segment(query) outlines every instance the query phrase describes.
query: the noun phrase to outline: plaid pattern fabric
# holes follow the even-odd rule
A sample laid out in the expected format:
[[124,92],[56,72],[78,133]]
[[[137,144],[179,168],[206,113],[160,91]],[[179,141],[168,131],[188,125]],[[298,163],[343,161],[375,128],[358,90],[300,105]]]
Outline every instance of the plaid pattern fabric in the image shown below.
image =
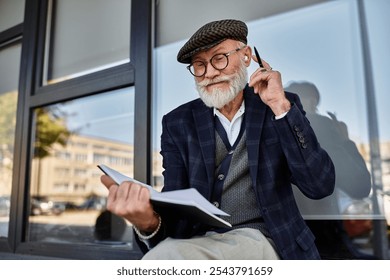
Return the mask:
[[191,63],[191,57],[195,54],[200,51],[209,49],[227,39],[233,39],[242,42],[246,44],[248,31],[247,27],[245,23],[241,21],[230,19],[225,19],[227,20],[214,21],[207,24],[203,26],[197,31],[191,37],[180,50],[177,56],[178,62],[183,63]]
[[[245,98],[245,105],[248,160],[251,179],[259,202],[259,208],[278,251],[282,259],[318,259],[319,255],[314,243],[314,237],[305,223],[298,209],[294,199],[291,183],[295,184],[308,197],[314,199],[322,198],[333,193],[335,176],[333,164],[327,154],[319,145],[313,131],[304,115],[302,106],[297,96],[293,94],[285,93],[293,105],[287,117],[276,121],[272,112],[253,92],[252,88],[247,87],[244,92]],[[179,107],[163,117],[163,131],[161,139],[164,173],[164,191],[194,187],[206,198],[211,199],[211,191],[214,183],[215,159],[215,143],[213,113],[212,109],[206,107],[201,100],[197,99]],[[162,212],[166,235],[175,238],[186,238],[203,233],[202,225],[194,221],[178,216],[178,213],[169,214]]]

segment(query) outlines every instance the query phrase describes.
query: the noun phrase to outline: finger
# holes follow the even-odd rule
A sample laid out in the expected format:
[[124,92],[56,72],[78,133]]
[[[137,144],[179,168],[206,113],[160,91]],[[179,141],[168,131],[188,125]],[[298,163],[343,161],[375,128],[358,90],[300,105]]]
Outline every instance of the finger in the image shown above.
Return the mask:
[[256,55],[253,54],[252,57],[253,60],[258,63],[258,59],[257,59]]
[[150,201],[150,192],[147,188],[143,187],[142,187],[139,194],[139,199],[140,201],[149,203]]
[[255,70],[250,77],[249,86],[254,86],[254,84],[262,82],[267,82],[272,79],[280,80],[281,78],[280,74],[278,71],[272,70],[272,68],[267,69],[265,68],[260,68],[256,70]]
[[261,73],[271,72],[273,71],[271,67],[265,66],[266,67],[261,67],[255,70],[256,71],[252,74],[258,73],[256,74]]
[[102,175],[100,178],[101,182],[107,187],[108,190],[112,185],[116,185],[115,181],[110,177],[106,175]]
[[111,186],[109,189],[109,193],[107,197],[106,207],[107,209],[108,210],[114,213],[115,213],[115,209],[114,209],[116,204],[117,198],[118,185],[114,184],[115,185],[111,185]]
[[133,205],[132,201],[128,201],[132,199],[129,195],[130,185],[130,183],[128,182],[122,182],[119,187],[118,185],[113,185],[109,190],[109,195],[107,201],[107,209],[112,212],[120,216],[124,217],[127,213],[126,206]]
[[263,71],[264,69],[265,68],[260,68],[256,70],[250,77],[249,85],[250,87],[254,87],[260,83],[267,82],[271,73],[267,71]]
[[134,211],[136,211],[139,213],[141,213],[148,216],[152,214],[153,212],[153,208],[150,202],[150,193],[148,189],[144,187],[141,187],[136,195],[138,195],[138,198],[136,202],[133,206],[134,206]]
[[137,200],[140,200],[140,195],[142,191],[143,187],[140,185],[136,183],[130,183],[129,181],[129,194],[127,194]]
[[264,68],[268,70],[268,71],[271,70],[272,70],[272,68],[269,63],[263,60],[262,60]]
[[134,200],[134,195],[132,195],[133,185],[137,185],[127,181],[123,182],[122,182],[119,187],[117,193],[117,200],[121,201],[119,202],[125,204],[128,199],[129,198],[132,200]]

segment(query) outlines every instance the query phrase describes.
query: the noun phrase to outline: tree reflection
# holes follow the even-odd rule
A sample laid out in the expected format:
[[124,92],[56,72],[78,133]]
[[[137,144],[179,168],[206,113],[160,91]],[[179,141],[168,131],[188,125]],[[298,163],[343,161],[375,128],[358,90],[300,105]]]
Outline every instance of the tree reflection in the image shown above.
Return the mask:
[[66,146],[67,141],[71,133],[68,129],[65,122],[66,116],[65,114],[55,107],[49,108],[40,108],[36,109],[36,136],[34,144],[34,157],[42,159],[43,158],[50,155],[52,150],[52,146],[57,143],[62,146]]

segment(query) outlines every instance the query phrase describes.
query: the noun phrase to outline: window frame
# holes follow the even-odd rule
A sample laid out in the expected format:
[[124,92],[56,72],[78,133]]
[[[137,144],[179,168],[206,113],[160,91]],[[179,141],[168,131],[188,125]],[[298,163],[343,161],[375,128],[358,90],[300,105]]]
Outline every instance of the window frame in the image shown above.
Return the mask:
[[[22,42],[23,28],[23,22],[1,32],[0,33],[0,50],[11,46],[14,44],[19,44]],[[15,176],[16,175],[12,174],[12,179],[11,202],[11,207],[9,215],[8,228],[8,236],[0,239],[0,252],[4,252],[11,253],[12,251],[12,245],[10,241],[13,232],[11,229],[11,224],[14,219],[15,215],[13,210],[12,212],[12,206],[18,202],[14,198],[14,184]],[[15,128],[15,143],[18,136],[17,129],[17,125]],[[18,147],[14,146],[14,155],[16,152],[17,148]],[[16,168],[16,165],[14,163],[13,172]],[[18,110],[16,113],[18,117]],[[20,95],[19,91],[17,95]],[[20,81],[20,74],[19,79]]]
[[152,57],[154,0],[131,0],[130,62],[54,84],[42,85],[46,23],[49,0],[28,0],[25,5],[24,22],[5,31],[0,33],[0,45],[21,36],[22,48],[19,78],[17,116],[15,138],[14,167],[13,174],[9,228],[8,238],[0,240],[0,252],[6,252],[20,255],[20,257],[31,258],[102,259],[138,259],[142,255],[135,242],[133,250],[113,248],[102,245],[65,244],[27,241],[30,177],[30,169],[32,160],[33,126],[33,112],[35,108],[63,102],[74,99],[103,93],[107,91],[131,86],[135,86],[135,99],[134,156],[134,178],[151,184],[151,111],[152,83],[151,71]]

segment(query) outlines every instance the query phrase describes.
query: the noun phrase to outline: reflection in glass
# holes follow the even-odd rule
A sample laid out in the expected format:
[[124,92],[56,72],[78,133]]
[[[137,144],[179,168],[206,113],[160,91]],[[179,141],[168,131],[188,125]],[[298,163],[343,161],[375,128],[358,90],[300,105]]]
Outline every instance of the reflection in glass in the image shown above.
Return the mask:
[[[371,51],[372,73],[375,84],[374,85],[378,123],[379,143],[380,158],[373,167],[377,167],[375,173],[375,183],[384,185],[382,190],[377,190],[378,194],[383,198],[383,205],[388,227],[388,233],[390,236],[390,125],[389,127],[390,111],[388,108],[389,102],[389,96],[388,91],[390,82],[387,78],[389,72],[388,67],[390,60],[390,56],[386,55],[390,45],[390,38],[389,34],[390,18],[386,15],[390,8],[390,2],[385,0],[378,0],[376,1],[364,1],[364,9],[368,25],[369,47]],[[379,156],[374,154],[374,157]]]
[[26,0],[0,0],[0,32],[12,27],[23,22],[24,13],[25,1]]
[[12,185],[13,159],[15,134],[16,116],[18,91],[17,93],[18,83],[20,58],[21,48],[19,44],[0,50],[0,237],[7,237],[8,235],[10,204],[10,198]]
[[331,196],[318,200],[312,200],[307,198],[297,191],[295,195],[302,214],[311,219],[328,219],[371,218],[371,216],[380,214],[373,211],[371,200],[369,196],[371,192],[371,176],[367,166],[368,158],[367,145],[361,144],[359,148],[349,137],[349,133],[347,124],[341,120],[333,113],[329,111],[325,114],[319,113],[318,107],[322,95],[314,84],[307,81],[295,81],[289,83],[285,90],[291,92],[298,94],[302,103],[303,107],[320,144],[327,151],[333,162],[335,167],[336,177],[335,190]]
[[48,18],[48,30],[46,48],[44,83],[54,83],[63,80],[65,80],[128,62],[130,49],[130,26],[131,0],[116,0],[114,6],[110,1],[98,0],[59,0],[55,1],[50,1],[51,7]]
[[372,191],[371,176],[367,167],[368,157],[367,149],[365,145],[358,146],[350,139],[347,125],[334,114],[329,112],[325,115],[319,113],[318,108],[321,98],[321,94],[315,85],[306,81],[297,81],[289,83],[285,90],[299,94],[303,107],[320,144],[328,153],[334,163],[336,176],[335,189],[332,195],[319,200],[308,199],[295,189],[294,193],[301,213],[307,218],[307,224],[316,237],[316,244],[322,258],[329,259],[340,258],[344,259],[357,258],[368,259],[374,256],[362,253],[352,244],[352,239],[356,237],[369,236],[373,229],[372,217],[379,215],[378,211],[374,211],[373,200],[377,198],[370,195]]
[[121,244],[131,247],[132,233],[129,226],[124,220],[109,213],[105,210],[107,190],[100,182],[101,171],[97,168],[97,164],[104,163],[132,177],[133,172],[134,88],[127,88],[51,106],[35,109],[35,130],[34,155],[31,172],[29,240],[36,241],[85,243],[98,242],[108,244]]
[[[248,42],[251,47],[256,46],[264,59],[282,74],[284,84],[288,86],[294,81],[308,81],[315,85],[321,94],[320,102],[310,118],[319,125],[315,128],[320,137],[319,141],[331,146],[339,142],[345,144],[346,148],[353,151],[356,160],[346,157],[338,163],[339,180],[344,180],[344,184],[340,181],[339,188],[346,188],[346,192],[338,192],[331,198],[342,197],[342,200],[329,199],[330,204],[323,203],[323,207],[310,208],[300,205],[305,218],[330,224],[338,223],[346,229],[343,233],[338,228],[333,232],[338,238],[323,244],[326,249],[343,249],[347,246],[356,250],[342,253],[349,253],[348,258],[370,258],[374,252],[374,247],[387,246],[387,236],[376,237],[374,233],[379,231],[374,222],[387,218],[387,227],[390,228],[390,149],[388,117],[389,81],[384,75],[388,72],[387,65],[388,58],[387,51],[390,42],[388,28],[379,28],[385,26],[390,26],[386,15],[389,5],[387,0],[379,1],[363,1],[372,14],[368,19],[370,46],[372,51],[375,86],[382,102],[376,104],[384,110],[379,116],[379,123],[383,122],[381,133],[380,146],[383,173],[376,166],[371,167],[369,130],[374,124],[367,122],[366,95],[371,96],[371,92],[365,92],[360,35],[360,24],[355,1],[332,1],[247,22],[249,30]],[[184,65],[179,65],[176,61],[177,52],[184,43],[182,40],[155,49],[156,67],[155,135],[154,144],[158,150],[162,116],[177,106],[199,96],[194,89],[193,77],[187,73]],[[371,180],[374,176],[381,176],[383,183],[383,193],[377,197],[373,195],[373,188]],[[342,136],[337,142],[335,136],[325,132],[326,127],[331,127],[335,135]],[[327,257],[342,258],[338,253],[327,251]],[[248,69],[249,74],[253,73],[257,66],[254,62]],[[335,158],[342,154],[336,148],[333,152]],[[351,175],[349,170],[355,165],[359,165]],[[322,231],[326,235],[331,227],[327,226],[328,231]],[[312,108],[304,104],[306,110]],[[175,23],[180,27],[180,21]],[[375,203],[380,204],[375,209]]]

